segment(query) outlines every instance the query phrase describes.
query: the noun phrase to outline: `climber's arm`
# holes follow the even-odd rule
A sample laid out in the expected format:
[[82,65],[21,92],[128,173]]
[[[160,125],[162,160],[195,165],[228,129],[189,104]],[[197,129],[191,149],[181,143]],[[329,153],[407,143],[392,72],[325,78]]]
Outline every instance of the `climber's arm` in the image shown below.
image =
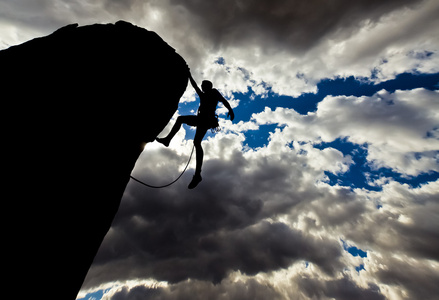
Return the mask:
[[199,96],[200,96],[202,92],[193,78],[189,70],[188,74],[189,72],[189,79],[191,83],[191,84]]
[[235,116],[234,115],[233,109],[231,107],[228,101],[218,92],[220,95],[221,96],[219,101],[226,107],[229,111],[227,116],[229,116],[231,121],[233,121]]

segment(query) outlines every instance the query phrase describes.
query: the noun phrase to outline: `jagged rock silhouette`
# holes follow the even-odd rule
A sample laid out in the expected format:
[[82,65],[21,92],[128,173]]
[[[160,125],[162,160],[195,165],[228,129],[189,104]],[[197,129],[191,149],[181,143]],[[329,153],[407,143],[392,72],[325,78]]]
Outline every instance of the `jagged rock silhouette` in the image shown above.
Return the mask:
[[180,99],[187,86],[188,80],[186,62],[155,33],[123,21],[112,24],[98,24],[80,27],[76,24],[66,26],[49,35],[0,51],[1,84],[3,108],[3,148],[7,150],[3,157],[4,185],[8,191],[5,211],[13,212],[13,220],[8,241],[11,257],[19,261],[22,272],[37,285],[46,286],[50,295],[43,295],[47,299],[74,299],[103,238],[108,230],[117,210],[131,171],[145,142],[153,141],[166,125],[176,110]]

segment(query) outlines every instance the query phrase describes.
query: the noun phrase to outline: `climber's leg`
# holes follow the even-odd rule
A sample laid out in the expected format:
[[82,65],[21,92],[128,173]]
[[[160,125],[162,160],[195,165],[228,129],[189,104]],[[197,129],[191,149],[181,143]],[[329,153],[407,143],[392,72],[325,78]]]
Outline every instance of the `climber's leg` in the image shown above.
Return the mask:
[[157,141],[168,147],[170,142],[175,135],[179,130],[182,124],[187,124],[191,126],[197,126],[198,124],[198,120],[197,116],[193,116],[192,115],[188,116],[179,116],[176,121],[176,122],[168,135],[164,138],[156,138]]
[[198,126],[197,129],[194,140],[194,145],[196,152],[196,166],[195,175],[194,175],[192,180],[188,187],[190,189],[192,189],[196,187],[202,180],[201,173],[201,169],[203,161],[204,152],[201,145],[201,142],[205,135],[208,129],[207,127],[202,127]]

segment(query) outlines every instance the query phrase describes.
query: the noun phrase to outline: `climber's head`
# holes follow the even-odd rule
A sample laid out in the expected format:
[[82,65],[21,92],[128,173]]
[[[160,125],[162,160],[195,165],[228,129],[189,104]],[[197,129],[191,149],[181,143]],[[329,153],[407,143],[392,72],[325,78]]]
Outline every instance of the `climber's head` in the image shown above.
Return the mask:
[[204,92],[206,92],[212,89],[213,87],[213,86],[212,82],[208,81],[209,80],[204,80],[202,83],[201,87]]

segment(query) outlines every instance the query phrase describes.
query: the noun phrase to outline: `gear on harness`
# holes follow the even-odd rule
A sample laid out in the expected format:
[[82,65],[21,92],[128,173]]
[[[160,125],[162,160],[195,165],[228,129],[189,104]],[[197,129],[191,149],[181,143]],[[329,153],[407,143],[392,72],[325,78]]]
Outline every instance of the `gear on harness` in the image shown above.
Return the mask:
[[213,134],[217,133],[221,131],[221,127],[220,127],[218,119],[218,115],[216,114],[215,113],[216,124],[214,124],[218,126],[210,128],[212,134]]

